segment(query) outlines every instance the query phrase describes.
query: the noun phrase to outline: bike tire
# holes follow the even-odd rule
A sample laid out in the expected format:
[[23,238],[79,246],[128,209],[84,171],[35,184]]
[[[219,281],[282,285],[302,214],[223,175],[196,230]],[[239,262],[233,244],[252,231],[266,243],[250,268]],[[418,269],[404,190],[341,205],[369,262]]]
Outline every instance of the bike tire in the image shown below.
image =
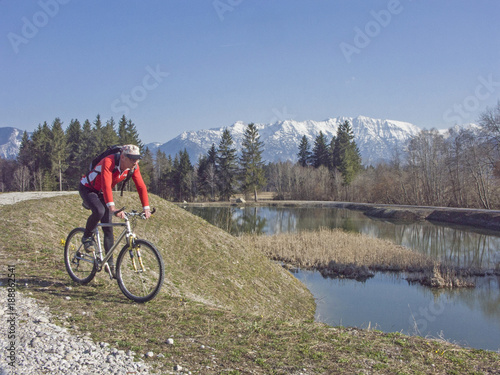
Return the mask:
[[82,242],[82,238],[84,235],[84,228],[74,228],[69,234],[65,243],[64,258],[66,269],[72,280],[82,285],[87,284],[94,278],[97,271],[97,266],[94,260],[94,255],[91,253],[89,254],[85,252]]
[[[156,297],[162,286],[164,278],[164,263],[161,255],[154,245],[147,241],[139,239],[135,241],[134,247],[132,251],[132,256],[128,245],[123,247],[118,256],[116,266],[116,275],[118,284],[121,290],[126,297],[138,303],[144,303]],[[137,251],[139,251],[144,268],[142,268],[137,255]]]

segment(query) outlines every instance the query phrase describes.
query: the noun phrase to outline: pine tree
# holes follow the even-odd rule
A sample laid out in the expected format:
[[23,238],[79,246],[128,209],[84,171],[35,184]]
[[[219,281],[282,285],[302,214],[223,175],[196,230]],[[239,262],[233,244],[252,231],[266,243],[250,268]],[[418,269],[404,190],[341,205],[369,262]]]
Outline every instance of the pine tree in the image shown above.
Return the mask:
[[205,197],[209,195],[209,190],[205,180],[206,170],[208,166],[208,156],[206,155],[201,155],[198,160],[196,171],[197,179],[197,189],[200,195]]
[[328,167],[330,171],[334,171],[335,169],[334,157],[335,153],[335,147],[336,139],[338,139],[334,136],[331,141],[329,145],[329,160]]
[[165,153],[158,148],[155,158],[154,163],[154,168],[151,185],[151,192],[155,193],[159,195],[163,198],[168,198],[170,195],[170,193],[167,182],[172,169],[172,163],[171,159],[166,157]]
[[80,182],[80,178],[82,173],[80,166],[80,161],[82,157],[83,144],[82,143],[82,130],[80,122],[76,119],[72,119],[65,133],[67,145],[67,162],[68,166],[65,173],[66,180],[68,188],[73,189],[77,189]]
[[264,164],[262,161],[262,149],[264,145],[261,141],[256,126],[252,123],[247,126],[242,144],[242,155],[240,159],[240,165],[242,169],[241,182],[242,180],[242,188],[245,193],[253,192],[255,201],[258,201],[257,191],[263,187],[266,182],[264,172]]
[[57,117],[52,124],[51,133],[50,143],[51,153],[50,152],[51,160],[51,171],[54,181],[58,181],[59,186],[59,190],[62,191],[63,183],[63,173],[67,168],[67,146],[66,137],[63,129],[61,120]]
[[33,133],[31,138],[33,147],[32,149],[34,184],[36,189],[41,190],[51,190],[55,186],[52,186],[50,177],[52,166],[50,152],[51,154],[51,148],[50,144],[51,138],[51,131],[47,123],[45,121],[43,125],[39,124],[37,129]]
[[82,128],[81,141],[81,156],[79,166],[80,164],[80,173],[85,176],[89,171],[91,160],[96,156],[104,150],[98,149],[98,146],[94,139],[91,124],[87,118],[84,123]]
[[128,144],[134,144],[138,146],[142,151],[144,147],[139,137],[139,135],[134,123],[133,123],[131,119],[127,120],[124,114],[119,122],[118,133],[119,143],[123,145]]
[[127,123],[126,131],[130,141],[129,140],[128,144],[134,144],[138,146],[141,150],[142,151],[144,147],[144,146],[140,139],[139,134],[134,123],[129,119]]
[[234,194],[234,187],[237,169],[236,160],[236,149],[232,147],[234,143],[231,135],[228,129],[224,129],[220,143],[217,152],[217,172],[219,191],[221,200],[229,201],[232,194]]
[[352,182],[355,176],[361,169],[361,158],[359,150],[354,140],[354,135],[351,127],[348,121],[346,121],[340,125],[337,131],[337,135],[334,148],[333,161],[333,166],[341,172],[344,186],[348,186]]
[[127,120],[124,114],[120,119],[119,123],[118,124],[118,130],[119,144],[123,144],[121,145],[128,144],[127,141],[126,143],[128,137],[127,136]]
[[298,157],[298,161],[299,165],[303,167],[308,167],[306,166],[310,165],[311,160],[311,156],[312,154],[310,150],[310,145],[306,136],[304,135],[301,140],[301,142],[299,146],[299,151],[297,155]]
[[[33,142],[29,137],[27,131],[24,131],[22,138],[17,160],[23,174],[27,172],[30,177],[26,179],[30,182],[33,175],[35,162],[34,157],[34,146]],[[27,186],[23,186],[22,192],[30,189],[30,183],[28,182]],[[23,178],[23,183],[25,180]]]
[[175,194],[175,196],[178,201],[182,201],[187,199],[190,200],[191,192],[192,189],[191,184],[190,175],[193,170],[193,167],[190,161],[189,155],[186,149],[182,150],[184,151],[179,151],[174,160],[171,179]]
[[[140,161],[140,169],[141,175],[145,183],[149,190],[153,178],[154,170],[154,164],[153,157],[151,153],[147,147]],[[128,184],[128,186],[133,185],[135,184]]]
[[101,134],[102,140],[101,144],[105,147],[104,148],[103,150],[110,146],[115,145],[119,143],[119,140],[118,135],[115,129],[115,123],[113,118],[111,117],[106,123],[106,124],[103,128],[102,126]]
[[98,113],[94,121],[92,131],[92,141],[94,144],[96,149],[99,150],[103,150],[99,152],[101,152],[105,150],[105,149],[110,145],[106,144],[106,140],[103,133],[104,132],[100,115]]
[[330,159],[329,148],[327,143],[326,137],[321,130],[317,137],[316,137],[312,154],[312,163],[315,168],[322,166],[328,167],[330,163]]
[[206,163],[206,167],[204,168],[203,175],[204,186],[210,193],[211,200],[214,200],[217,192],[217,149],[213,143],[207,154]]

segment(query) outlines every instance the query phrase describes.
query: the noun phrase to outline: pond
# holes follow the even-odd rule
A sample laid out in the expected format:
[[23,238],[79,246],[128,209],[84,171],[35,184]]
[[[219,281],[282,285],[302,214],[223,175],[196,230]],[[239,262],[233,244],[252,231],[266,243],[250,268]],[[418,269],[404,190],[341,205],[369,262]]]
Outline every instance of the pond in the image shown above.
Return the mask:
[[[299,270],[293,274],[310,289],[317,301],[316,319],[331,325],[353,326],[376,329],[386,332],[398,332],[448,340],[464,346],[497,351],[500,347],[500,281],[498,277],[488,276],[477,278],[475,289],[435,290],[409,283],[399,275],[379,274],[363,282],[352,280],[323,278],[318,272]],[[266,235],[324,228],[338,228],[392,241],[436,259],[462,266],[480,266],[491,269],[500,266],[500,233],[491,231],[427,222],[404,223],[370,218],[358,211],[334,208],[264,207],[185,207],[191,212],[235,235],[248,232]]]

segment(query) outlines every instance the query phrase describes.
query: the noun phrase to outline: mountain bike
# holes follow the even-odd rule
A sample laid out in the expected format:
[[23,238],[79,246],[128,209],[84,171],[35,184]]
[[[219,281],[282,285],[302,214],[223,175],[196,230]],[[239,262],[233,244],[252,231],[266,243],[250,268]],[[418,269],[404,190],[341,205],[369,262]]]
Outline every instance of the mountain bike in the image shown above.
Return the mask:
[[[109,273],[110,279],[114,278],[107,262],[124,238],[126,243],[119,253],[116,262],[116,279],[120,289],[127,298],[139,303],[143,303],[151,300],[160,292],[164,278],[164,264],[161,254],[151,242],[142,239],[138,239],[132,228],[134,227],[138,218],[146,219],[144,215],[133,210],[125,213],[124,222],[116,223],[99,223],[92,236],[96,247],[96,252],[86,253],[81,239],[84,235],[84,228],[75,228],[68,235],[65,243],[64,258],[66,269],[72,280],[83,285],[87,284],[95,277],[96,273],[104,269]],[[119,235],[108,253],[105,256],[101,242],[101,234],[99,229],[104,227],[123,227],[123,231]],[[122,208],[119,212],[125,210]]]

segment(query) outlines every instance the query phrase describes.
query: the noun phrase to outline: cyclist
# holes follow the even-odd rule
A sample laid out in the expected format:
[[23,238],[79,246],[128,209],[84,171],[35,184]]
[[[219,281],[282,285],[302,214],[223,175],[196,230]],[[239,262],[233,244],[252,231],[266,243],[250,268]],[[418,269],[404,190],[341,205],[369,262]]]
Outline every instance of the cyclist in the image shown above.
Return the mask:
[[[130,144],[123,146],[121,152],[104,157],[87,175],[82,177],[79,187],[79,193],[83,200],[85,206],[93,212],[89,217],[86,224],[84,236],[82,239],[85,251],[90,253],[95,251],[95,244],[92,238],[92,234],[99,222],[104,223],[111,223],[113,214],[117,211],[113,198],[112,188],[118,183],[126,179],[129,173],[132,173],[132,179],[137,189],[143,208],[146,219],[151,215],[147,190],[146,186],[140,173],[139,162],[141,158],[139,147],[135,145]],[[104,246],[106,254],[113,245],[114,241],[112,227],[103,227],[104,237]],[[108,262],[112,276],[116,278],[113,258],[111,257]],[[124,212],[117,212],[116,217],[125,218]]]

